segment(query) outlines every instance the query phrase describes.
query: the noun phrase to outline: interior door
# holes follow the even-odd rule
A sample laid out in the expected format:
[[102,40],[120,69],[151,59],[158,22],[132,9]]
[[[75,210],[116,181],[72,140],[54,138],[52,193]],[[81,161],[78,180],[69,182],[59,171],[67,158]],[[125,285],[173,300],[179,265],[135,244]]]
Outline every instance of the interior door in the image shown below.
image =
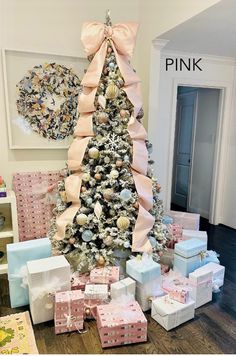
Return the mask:
[[179,94],[177,98],[176,132],[175,137],[175,150],[173,166],[172,194],[172,203],[173,203],[183,208],[187,208],[188,194],[188,190],[191,170],[192,148],[193,134],[195,123],[197,95],[197,91],[187,93]]

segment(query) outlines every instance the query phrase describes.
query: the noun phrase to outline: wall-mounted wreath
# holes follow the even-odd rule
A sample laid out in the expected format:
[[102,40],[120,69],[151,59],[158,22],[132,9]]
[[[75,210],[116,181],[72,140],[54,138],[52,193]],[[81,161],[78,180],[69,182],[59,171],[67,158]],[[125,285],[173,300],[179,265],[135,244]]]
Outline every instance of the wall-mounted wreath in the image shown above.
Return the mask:
[[61,140],[73,134],[73,130],[78,118],[77,116],[78,98],[80,87],[80,81],[77,75],[71,70],[62,65],[54,63],[46,64],[34,66],[23,78],[17,85],[17,89],[18,95],[16,103],[18,112],[28,123],[33,131],[48,139],[57,140]]

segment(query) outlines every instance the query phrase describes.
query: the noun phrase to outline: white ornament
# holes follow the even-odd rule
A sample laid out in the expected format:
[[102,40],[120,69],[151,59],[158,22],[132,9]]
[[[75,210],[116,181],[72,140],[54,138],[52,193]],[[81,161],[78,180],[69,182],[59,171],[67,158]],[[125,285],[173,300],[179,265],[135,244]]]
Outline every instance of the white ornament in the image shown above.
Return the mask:
[[106,99],[103,95],[99,95],[98,98],[98,102],[103,109],[107,108],[106,107]]
[[99,201],[97,201],[94,207],[94,212],[97,218],[100,219],[100,217],[102,213],[102,207]]
[[89,149],[88,153],[89,157],[95,159],[99,158],[99,150],[95,147],[93,147]]
[[125,241],[124,243],[124,247],[127,248],[131,247],[130,246],[130,242],[129,241]]
[[88,173],[84,173],[82,177],[82,180],[86,182],[88,182],[90,179],[90,174]]
[[119,175],[119,172],[116,170],[112,170],[110,173],[110,178],[115,179],[117,179]]
[[76,222],[79,223],[77,224],[82,226],[85,225],[87,223],[88,219],[87,215],[83,214],[79,214],[76,218]]

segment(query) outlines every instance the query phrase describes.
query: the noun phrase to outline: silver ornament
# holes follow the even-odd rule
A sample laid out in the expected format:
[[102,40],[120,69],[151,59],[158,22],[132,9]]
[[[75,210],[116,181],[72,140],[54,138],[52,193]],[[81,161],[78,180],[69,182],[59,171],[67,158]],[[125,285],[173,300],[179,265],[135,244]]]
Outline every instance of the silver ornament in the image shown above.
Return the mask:
[[89,242],[92,240],[93,234],[91,230],[84,230],[82,234],[82,238],[84,240],[82,241]]
[[157,243],[156,239],[154,238],[156,237],[150,236],[149,239],[150,242],[152,247],[156,247]]
[[129,241],[125,241],[123,245],[125,248],[129,248],[130,246],[130,242]]
[[126,202],[130,200],[132,196],[132,192],[128,189],[123,189],[120,193],[120,199]]

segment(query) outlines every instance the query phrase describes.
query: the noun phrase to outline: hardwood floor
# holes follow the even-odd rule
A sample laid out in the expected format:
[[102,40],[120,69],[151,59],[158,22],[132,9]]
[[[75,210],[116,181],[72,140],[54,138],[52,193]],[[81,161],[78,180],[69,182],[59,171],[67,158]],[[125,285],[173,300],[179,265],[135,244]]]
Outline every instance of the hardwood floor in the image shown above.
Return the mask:
[[[42,354],[54,354],[59,353],[72,354],[70,353],[84,354],[88,353],[93,354],[99,353],[110,354],[123,354],[158,353],[169,354],[173,353],[180,354],[187,353],[194,354],[221,353],[232,354],[236,353],[236,240],[236,231],[223,226],[212,226],[202,219],[201,224],[201,229],[207,229],[209,236],[209,240],[208,249],[213,249],[220,253],[221,264],[226,266],[225,284],[221,293],[214,295],[213,301],[197,309],[194,320],[188,322],[171,331],[167,332],[150,317],[150,313],[146,313],[148,321],[148,342],[144,343],[106,349],[101,348],[95,321],[86,322],[87,333],[81,335],[76,333],[57,335],[54,334],[53,322],[49,322],[34,326],[34,330],[39,352]],[[5,315],[22,311],[28,308],[24,308],[10,309],[9,296],[7,277],[5,274],[0,277],[0,315]]]

